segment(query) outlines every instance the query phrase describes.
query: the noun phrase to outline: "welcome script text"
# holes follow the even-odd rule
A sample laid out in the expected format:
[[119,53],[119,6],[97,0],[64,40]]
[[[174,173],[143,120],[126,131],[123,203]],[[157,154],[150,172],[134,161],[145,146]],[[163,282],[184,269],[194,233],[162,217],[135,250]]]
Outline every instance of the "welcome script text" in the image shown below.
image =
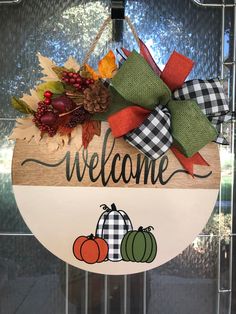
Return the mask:
[[[169,158],[165,155],[158,160],[159,161],[149,159],[140,153],[136,154],[136,158],[132,157],[128,154],[121,154],[118,152],[114,153],[116,141],[113,137],[109,146],[108,143],[109,139],[111,136],[111,130],[109,129],[105,132],[101,153],[94,152],[90,157],[87,149],[75,152],[73,159],[70,151],[67,151],[62,159],[55,163],[48,163],[41,160],[30,158],[24,160],[21,164],[23,166],[29,163],[35,163],[45,167],[56,168],[62,165],[65,165],[65,177],[68,182],[75,176],[78,181],[82,183],[85,177],[88,176],[91,182],[101,182],[102,186],[107,186],[110,182],[117,183],[122,181],[126,184],[150,184],[154,185],[158,183],[165,186],[174,176],[181,173],[185,175],[188,172],[182,169],[177,169],[167,176],[166,172],[169,164]],[[195,177],[203,179],[211,176],[212,171],[210,171],[204,175],[194,174]]]

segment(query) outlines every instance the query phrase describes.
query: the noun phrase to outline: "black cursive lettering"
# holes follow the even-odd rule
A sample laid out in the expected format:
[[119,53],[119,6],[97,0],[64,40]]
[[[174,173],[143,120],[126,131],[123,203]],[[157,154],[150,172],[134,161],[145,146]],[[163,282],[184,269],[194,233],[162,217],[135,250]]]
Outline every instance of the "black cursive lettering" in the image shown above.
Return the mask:
[[[61,166],[65,163],[65,176],[67,181],[71,181],[75,172],[78,182],[83,182],[85,175],[87,174],[91,182],[95,182],[100,181],[103,186],[107,186],[110,182],[117,183],[122,181],[126,184],[130,183],[135,184],[150,184],[154,185],[158,182],[162,185],[166,185],[174,176],[181,173],[186,174],[187,170],[179,169],[175,170],[169,177],[165,177],[165,173],[168,168],[169,160],[167,156],[165,155],[158,160],[150,160],[139,152],[133,159],[128,153],[123,156],[119,153],[114,153],[115,144],[116,140],[114,139],[110,140],[111,145],[107,145],[111,131],[108,129],[105,134],[101,152],[101,156],[95,151],[90,158],[87,149],[75,153],[73,161],[71,161],[71,153],[68,151],[61,160],[55,163],[47,163],[33,158],[25,159],[21,165],[23,166],[28,163],[32,162],[45,167],[54,168]],[[202,179],[209,177],[212,173],[211,171],[204,175],[194,174],[195,177]],[[159,162],[159,166],[157,168],[157,162]]]

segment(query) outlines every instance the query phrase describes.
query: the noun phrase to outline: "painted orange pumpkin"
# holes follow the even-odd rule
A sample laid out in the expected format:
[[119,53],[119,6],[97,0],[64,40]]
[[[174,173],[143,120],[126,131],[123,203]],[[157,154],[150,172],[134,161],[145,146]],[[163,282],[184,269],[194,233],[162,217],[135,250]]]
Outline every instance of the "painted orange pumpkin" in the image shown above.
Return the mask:
[[98,237],[94,237],[92,233],[90,236],[81,236],[77,238],[74,242],[73,247],[73,251],[74,255],[78,260],[83,261],[89,264],[99,263],[104,261],[107,257],[108,253],[108,246],[107,242],[103,239]]

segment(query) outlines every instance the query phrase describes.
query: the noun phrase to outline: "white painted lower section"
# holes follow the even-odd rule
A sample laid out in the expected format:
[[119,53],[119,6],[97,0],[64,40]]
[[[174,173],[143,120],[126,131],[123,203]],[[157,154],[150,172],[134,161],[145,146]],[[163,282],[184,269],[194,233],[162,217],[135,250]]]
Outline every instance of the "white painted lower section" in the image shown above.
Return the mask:
[[[154,268],[170,260],[182,252],[196,237],[204,227],[208,220],[214,207],[219,190],[211,189],[192,189],[120,188],[84,187],[58,187],[36,186],[24,186],[16,185],[13,186],[17,203],[25,222],[36,237],[45,247],[59,258],[72,265],[88,271],[106,274],[131,274]],[[90,265],[77,260],[73,255],[72,246],[75,239],[81,235],[88,235],[95,232],[96,224],[103,210],[98,206],[105,203],[109,206],[114,202],[118,209],[124,210],[129,216],[135,230],[140,226],[146,227],[151,226],[155,227],[153,233],[157,239],[158,249],[157,257],[151,264],[128,262],[106,262]]]

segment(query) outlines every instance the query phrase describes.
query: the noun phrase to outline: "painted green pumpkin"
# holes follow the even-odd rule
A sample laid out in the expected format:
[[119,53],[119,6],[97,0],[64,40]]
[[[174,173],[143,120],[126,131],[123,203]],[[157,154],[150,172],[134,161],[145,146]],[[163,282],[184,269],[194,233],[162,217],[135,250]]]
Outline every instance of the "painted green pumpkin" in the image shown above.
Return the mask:
[[152,227],[149,227],[145,228],[141,227],[136,231],[129,231],[124,237],[121,244],[121,254],[124,261],[140,262],[145,263],[150,263],[155,259],[157,252],[157,245],[156,240],[154,236],[151,232]]

